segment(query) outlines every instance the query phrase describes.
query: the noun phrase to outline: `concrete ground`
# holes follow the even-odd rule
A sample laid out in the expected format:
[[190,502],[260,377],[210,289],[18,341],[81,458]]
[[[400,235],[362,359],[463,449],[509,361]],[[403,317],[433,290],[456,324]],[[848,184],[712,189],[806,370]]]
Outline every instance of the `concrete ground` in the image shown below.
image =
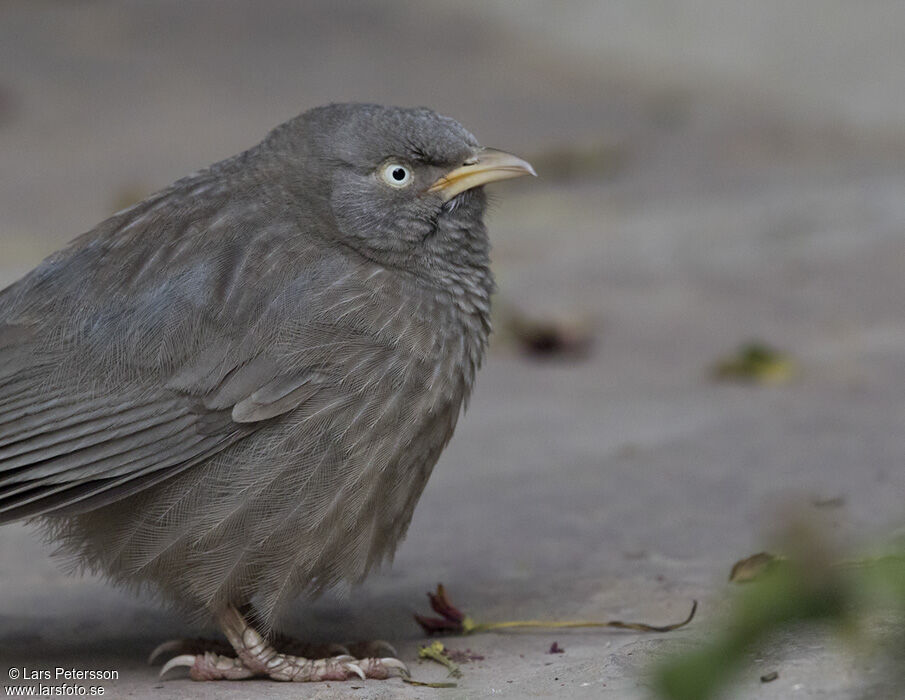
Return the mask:
[[[346,99],[429,105],[460,119],[484,142],[534,159],[541,178],[500,187],[490,220],[501,301],[529,315],[580,320],[596,339],[589,356],[541,361],[523,356],[500,333],[457,434],[439,463],[393,566],[349,593],[297,605],[288,630],[311,640],[389,639],[421,680],[444,680],[443,668],[414,661],[423,638],[410,613],[427,610],[425,592],[442,580],[457,603],[479,620],[615,618],[665,623],[683,618],[693,598],[702,602],[697,620],[685,630],[667,635],[596,631],[498,633],[445,640],[485,658],[466,664],[456,690],[426,690],[395,681],[294,686],[263,682],[200,684],[181,678],[160,682],[144,656],[163,639],[201,633],[174,615],[92,579],[64,576],[35,535],[20,524],[0,529],[0,685],[14,668],[115,669],[120,680],[104,683],[107,697],[176,698],[314,697],[319,698],[648,697],[645,669],[657,655],[695,643],[719,620],[731,563],[762,548],[781,509],[795,502],[841,540],[863,539],[901,525],[905,487],[905,196],[905,114],[899,86],[905,47],[891,38],[905,17],[893,0],[862,7],[839,2],[687,3],[687,15],[665,2],[571,3],[565,11],[543,3],[395,3],[79,2],[0,3],[0,283],[9,283],[49,253],[131,199],[253,143],[271,126],[308,106]],[[897,697],[878,665],[816,634],[767,650],[741,677],[733,698]],[[790,351],[802,372],[785,387],[756,387],[714,383],[707,374],[712,362],[752,338]],[[779,679],[762,685],[759,675],[775,670]],[[547,654],[554,640],[566,653]]]

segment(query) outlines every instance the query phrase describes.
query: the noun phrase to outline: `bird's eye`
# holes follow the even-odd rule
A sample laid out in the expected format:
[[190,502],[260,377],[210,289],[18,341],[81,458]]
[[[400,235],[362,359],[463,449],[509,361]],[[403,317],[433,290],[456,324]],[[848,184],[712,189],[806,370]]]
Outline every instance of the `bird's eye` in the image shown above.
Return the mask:
[[406,187],[411,183],[413,178],[411,170],[405,166],[395,162],[390,162],[382,167],[381,172],[382,179],[389,185],[396,188]]

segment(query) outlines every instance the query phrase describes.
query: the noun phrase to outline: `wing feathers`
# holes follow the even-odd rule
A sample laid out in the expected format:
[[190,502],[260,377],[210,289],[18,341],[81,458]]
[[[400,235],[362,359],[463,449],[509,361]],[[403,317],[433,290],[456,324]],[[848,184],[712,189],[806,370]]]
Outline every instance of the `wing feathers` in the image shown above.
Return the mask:
[[[40,490],[57,484],[63,489],[78,483],[101,480],[139,470],[154,463],[163,461],[157,458],[157,446],[152,438],[144,444],[130,445],[127,440],[111,441],[105,454],[90,450],[75,453],[23,471],[20,479],[6,478],[0,480],[0,513],[9,505],[5,504],[14,496],[19,496],[15,504],[30,502],[33,498],[19,495],[32,490]],[[204,438],[193,436],[186,426],[170,431],[169,437],[179,438],[178,443],[186,448]]]
[[[78,428],[61,431],[64,437],[51,433],[11,446],[9,450],[21,449],[33,444],[35,448],[14,456],[9,456],[0,451],[0,487],[6,484],[47,477],[77,468],[84,470],[82,476],[93,474],[92,467],[97,460],[116,455],[126,454],[134,449],[156,443],[162,451],[169,443],[164,441],[195,423],[197,419],[183,410],[162,412],[118,427],[109,417],[94,422],[98,429],[79,436]],[[51,443],[46,446],[40,446],[41,441]]]
[[266,384],[246,398],[236,403],[232,410],[232,419],[238,423],[251,423],[269,419],[292,410],[313,397],[323,385],[317,381],[313,375],[280,377]]
[[[189,408],[175,401],[159,402],[134,406],[124,403],[117,406],[103,405],[92,410],[90,403],[83,412],[79,405],[71,405],[56,411],[46,411],[31,417],[40,419],[18,421],[15,425],[16,430],[0,431],[0,473],[26,464],[45,460],[54,453],[62,454],[96,442],[102,442],[132,432],[139,432],[152,425],[185,415]],[[32,456],[32,461],[15,464],[5,461],[21,455]]]
[[66,384],[63,374],[36,349],[40,346],[30,332],[5,333],[9,326],[0,325],[3,337],[0,343],[0,523],[26,517],[62,512],[81,512],[128,496],[213,456],[256,429],[260,423],[290,411],[311,398],[323,387],[324,377],[315,369],[285,373],[272,358],[259,354],[229,368],[227,351],[222,347],[202,349],[171,374],[171,380],[143,387],[132,384],[84,387],[75,376]]
[[[7,500],[0,493],[0,524],[37,515],[53,515],[82,512],[103,506],[126,497],[174,475],[218,453],[227,445],[235,441],[241,435],[197,437],[187,442],[184,449],[174,453],[162,460],[154,450],[144,450],[151,453],[140,459],[120,465],[120,469],[114,470],[102,479],[85,479],[58,484],[40,484],[17,499]],[[127,472],[117,476],[120,471]]]

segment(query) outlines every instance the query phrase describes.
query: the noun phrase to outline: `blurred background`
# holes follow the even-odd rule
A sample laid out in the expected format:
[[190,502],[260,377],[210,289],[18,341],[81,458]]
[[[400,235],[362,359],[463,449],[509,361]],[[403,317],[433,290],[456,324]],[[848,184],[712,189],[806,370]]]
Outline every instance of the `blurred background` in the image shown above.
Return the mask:
[[[905,484],[905,135],[905,4],[892,0],[856,3],[839,0],[689,0],[372,2],[0,0],[0,284],[6,285],[98,221],[180,177],[254,144],[277,124],[319,103],[350,100],[428,106],[460,120],[482,142],[532,160],[540,177],[497,186],[490,222],[499,287],[495,338],[471,405],[429,484],[394,566],[347,594],[297,606],[289,631],[312,639],[388,638],[411,661],[423,638],[410,613],[427,608],[423,593],[442,580],[458,605],[482,620],[622,617],[663,623],[682,619],[692,598],[702,601],[699,622],[717,614],[732,562],[761,548],[782,511],[803,512],[838,542],[862,542],[901,525]],[[158,681],[143,656],[165,638],[198,633],[178,617],[94,579],[65,577],[27,526],[0,529],[0,663],[120,669],[114,697],[243,697],[247,688]],[[643,667],[660,650],[694,641],[695,627],[671,637],[581,631],[555,637],[567,653],[548,656],[551,634],[485,635],[466,642],[483,659],[469,664],[459,685],[469,696],[644,697]],[[790,641],[781,658],[759,657],[737,690],[739,697],[788,697],[792,690],[841,699],[884,684],[878,668],[818,637]],[[316,691],[354,697],[418,697],[421,691],[398,684]],[[259,691],[294,698],[298,691],[271,683]],[[442,669],[417,666],[415,675],[443,677]],[[757,676],[775,668],[780,677],[764,685]]]

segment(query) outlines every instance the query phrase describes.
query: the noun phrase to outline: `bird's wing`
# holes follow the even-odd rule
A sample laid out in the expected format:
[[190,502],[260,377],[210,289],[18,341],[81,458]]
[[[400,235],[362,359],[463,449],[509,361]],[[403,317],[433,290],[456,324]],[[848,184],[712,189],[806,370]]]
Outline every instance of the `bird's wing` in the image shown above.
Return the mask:
[[[279,294],[280,285],[269,281],[260,248],[271,250],[280,242],[255,242],[254,237],[216,230],[216,240],[175,235],[129,259],[108,263],[110,250],[123,242],[119,236],[90,235],[47,261],[20,282],[0,292],[0,523],[37,515],[87,511],[131,495],[218,454],[271,419],[298,406],[317,389],[318,372],[286,368],[265,353],[255,323]],[[169,255],[168,264],[152,267],[143,261]],[[129,251],[144,245],[140,239],[129,242]],[[128,222],[119,221],[116,230],[129,230]]]
[[6,337],[6,347],[0,347],[0,523],[36,515],[90,510],[125,497],[210,458],[253,431],[265,421],[297,407],[320,388],[316,372],[285,373],[263,355],[235,369],[202,394],[197,386],[185,386],[185,377],[177,377],[168,385],[107,385],[70,381],[51,367],[32,361],[37,351],[8,342],[17,329],[0,325],[0,337]]

